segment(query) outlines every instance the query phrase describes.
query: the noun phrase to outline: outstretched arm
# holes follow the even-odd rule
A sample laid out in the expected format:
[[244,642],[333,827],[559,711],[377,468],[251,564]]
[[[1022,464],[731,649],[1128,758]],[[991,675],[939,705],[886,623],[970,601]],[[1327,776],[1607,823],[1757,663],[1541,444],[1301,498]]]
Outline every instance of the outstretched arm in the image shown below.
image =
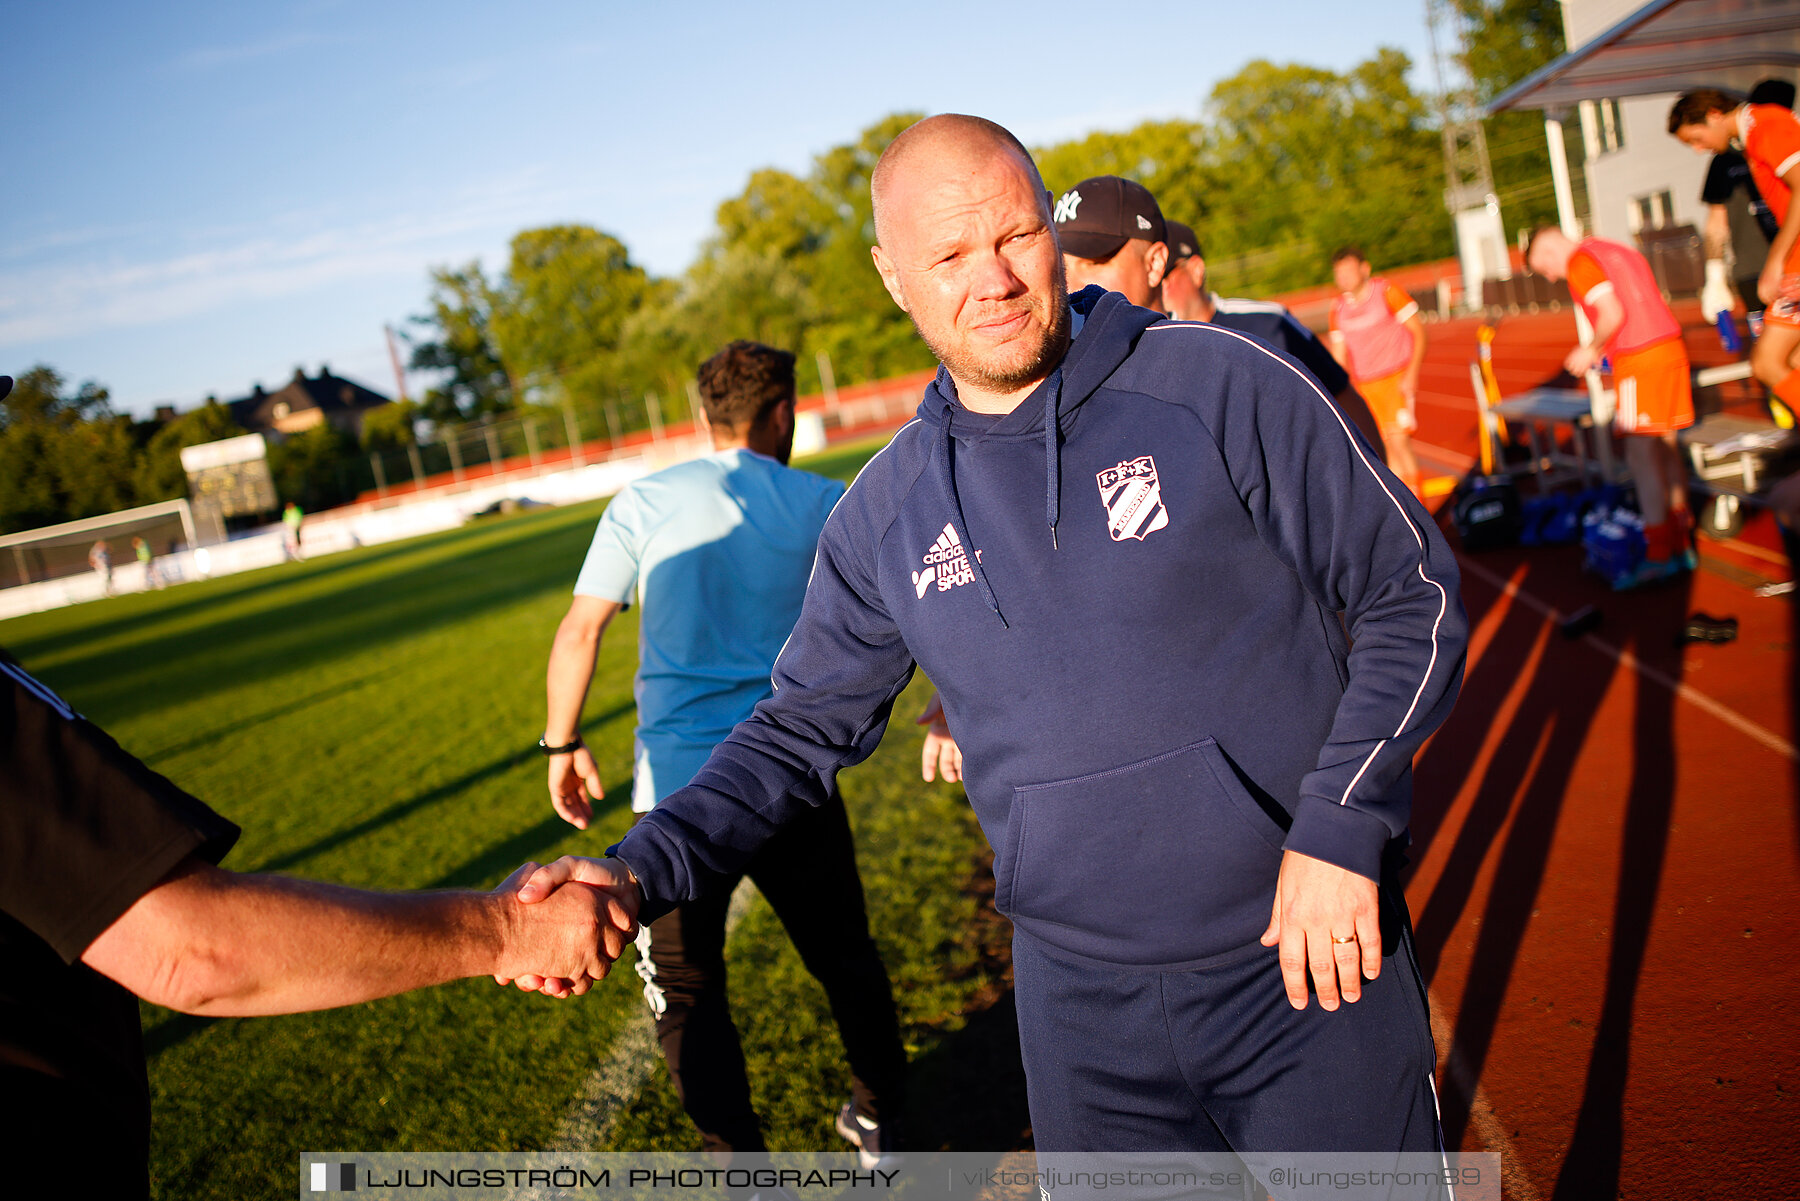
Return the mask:
[[[604,631],[623,606],[618,602],[577,594],[556,632],[546,672],[547,715],[544,738],[549,746],[562,746],[578,740],[581,711],[586,699]],[[584,745],[570,752],[548,758],[548,785],[552,807],[566,822],[585,830],[592,816],[592,801],[604,797],[597,763]]]
[[283,877],[232,873],[190,856],[89,945],[81,960],[146,1000],[188,1013],[212,1016],[252,1016],[332,1008],[484,973],[512,977],[531,973],[573,982],[564,992],[582,993],[605,973],[635,929],[633,911],[602,890],[573,884],[539,904],[523,905],[515,892],[536,865],[528,863],[495,892],[379,893]]

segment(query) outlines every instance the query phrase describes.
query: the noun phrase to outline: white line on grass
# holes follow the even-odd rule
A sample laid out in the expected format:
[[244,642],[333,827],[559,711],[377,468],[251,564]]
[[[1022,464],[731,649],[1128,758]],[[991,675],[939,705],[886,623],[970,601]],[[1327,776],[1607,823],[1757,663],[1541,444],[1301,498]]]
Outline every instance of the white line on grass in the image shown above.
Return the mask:
[[[637,1004],[610,1051],[583,1083],[573,1104],[543,1150],[551,1152],[585,1152],[605,1150],[615,1119],[641,1094],[653,1074],[659,1053],[653,1021],[646,1005]],[[746,913],[757,890],[747,877],[735,890],[727,915],[727,938]]]

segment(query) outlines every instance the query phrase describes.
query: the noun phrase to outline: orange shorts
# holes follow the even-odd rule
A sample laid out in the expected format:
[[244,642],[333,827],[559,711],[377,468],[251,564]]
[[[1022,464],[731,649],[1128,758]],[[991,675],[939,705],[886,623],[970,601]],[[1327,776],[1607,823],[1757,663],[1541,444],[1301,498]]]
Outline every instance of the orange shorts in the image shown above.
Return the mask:
[[1412,403],[1407,400],[1401,388],[1404,372],[1397,373],[1367,381],[1355,380],[1355,388],[1363,397],[1380,430],[1385,433],[1390,430],[1408,433],[1416,429],[1416,419]]
[[1636,352],[1613,355],[1612,372],[1617,400],[1614,418],[1615,429],[1624,434],[1667,434],[1692,426],[1694,419],[1689,360],[1681,339],[1672,338]]

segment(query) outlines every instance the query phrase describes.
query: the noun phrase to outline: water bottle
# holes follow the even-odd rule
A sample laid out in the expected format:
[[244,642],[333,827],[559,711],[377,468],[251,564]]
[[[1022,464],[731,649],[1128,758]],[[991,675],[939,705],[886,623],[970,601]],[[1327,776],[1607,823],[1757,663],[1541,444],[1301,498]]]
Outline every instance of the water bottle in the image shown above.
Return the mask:
[[1733,315],[1728,311],[1718,313],[1716,323],[1721,344],[1728,353],[1741,354],[1743,347],[1742,341],[1738,332]]

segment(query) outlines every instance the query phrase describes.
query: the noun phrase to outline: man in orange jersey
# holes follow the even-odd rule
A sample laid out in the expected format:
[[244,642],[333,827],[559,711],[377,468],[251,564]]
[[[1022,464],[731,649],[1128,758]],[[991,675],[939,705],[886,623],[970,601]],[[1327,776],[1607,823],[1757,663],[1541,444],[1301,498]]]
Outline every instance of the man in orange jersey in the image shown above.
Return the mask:
[[1668,122],[1669,132],[1700,153],[1713,154],[1729,149],[1734,139],[1740,143],[1758,192],[1780,223],[1778,229],[1756,287],[1759,299],[1765,304],[1764,329],[1750,356],[1754,373],[1791,410],[1800,410],[1800,289],[1800,117],[1781,105],[1744,103],[1737,96],[1715,89],[1702,89],[1683,94],[1672,108]]
[[1416,428],[1415,401],[1420,368],[1425,354],[1426,337],[1418,306],[1408,295],[1381,277],[1374,277],[1369,262],[1357,247],[1344,247],[1332,256],[1333,277],[1340,294],[1331,307],[1329,322],[1330,346],[1333,355],[1344,365],[1375,418],[1387,451],[1387,465],[1416,495],[1420,485],[1419,470],[1410,445],[1410,433]]
[[1685,472],[1676,433],[1694,422],[1689,363],[1678,324],[1661,293],[1647,261],[1634,248],[1593,236],[1578,242],[1553,225],[1534,231],[1525,255],[1530,270],[1552,281],[1567,279],[1572,297],[1581,305],[1593,327],[1592,340],[1573,349],[1563,363],[1569,374],[1580,377],[1609,355],[1617,398],[1614,425],[1622,435],[1644,522],[1646,558],[1635,573],[1613,584],[1625,588],[1691,567],[1687,543],[1688,521]]

